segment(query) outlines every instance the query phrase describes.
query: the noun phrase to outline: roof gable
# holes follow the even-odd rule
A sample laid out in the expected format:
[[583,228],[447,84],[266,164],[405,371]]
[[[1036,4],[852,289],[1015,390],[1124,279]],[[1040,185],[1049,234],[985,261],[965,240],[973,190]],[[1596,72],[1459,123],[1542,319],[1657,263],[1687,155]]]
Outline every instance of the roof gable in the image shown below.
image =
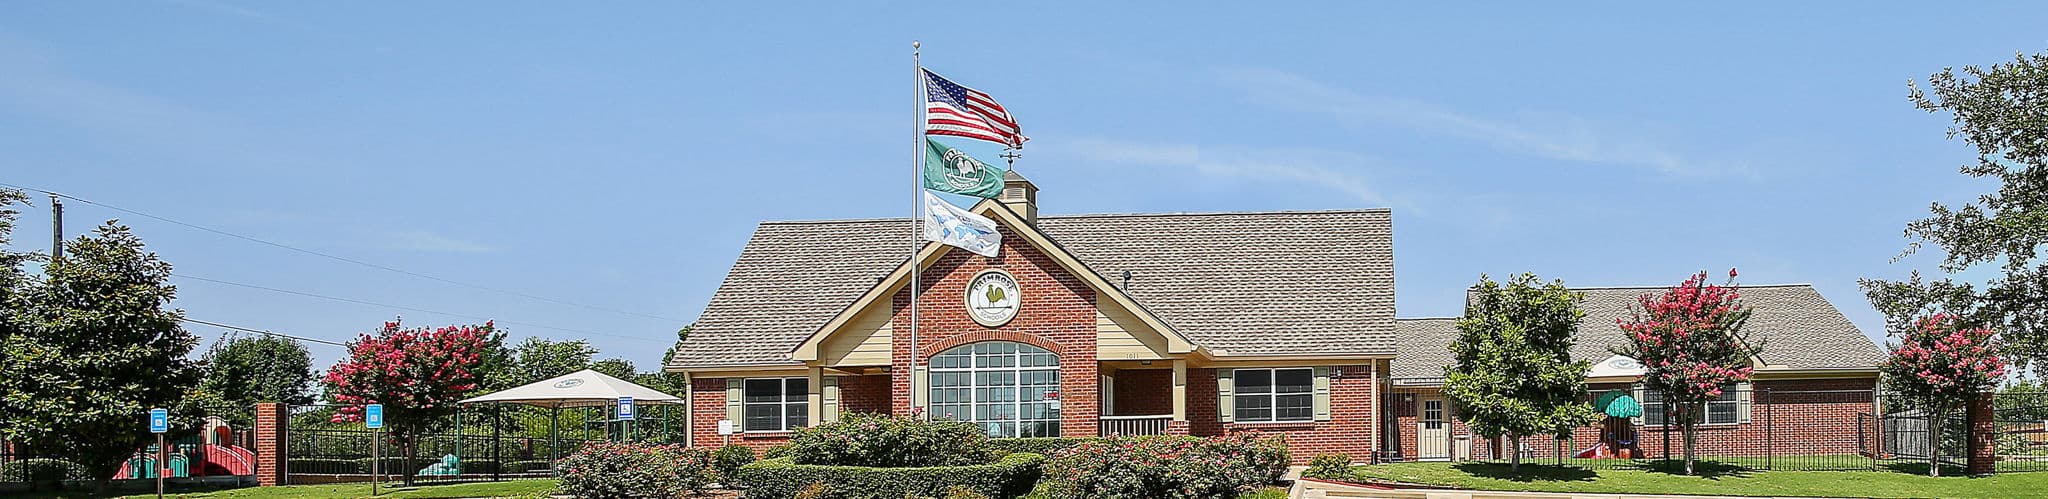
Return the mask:
[[[1100,298],[1113,301],[1166,339],[1168,353],[1194,353],[1199,347],[1101,277],[1086,267],[1070,252],[1053,241],[1002,204],[991,200],[983,200],[969,211],[989,217],[1015,234],[1032,248],[1046,255],[1063,269],[1077,277],[1097,293]],[[907,260],[827,321],[790,352],[790,357],[798,361],[815,361],[819,359],[819,346],[862,313],[875,306],[889,306],[888,299],[909,283],[911,266]],[[920,270],[927,268],[955,247],[927,241],[920,250],[916,261]]]

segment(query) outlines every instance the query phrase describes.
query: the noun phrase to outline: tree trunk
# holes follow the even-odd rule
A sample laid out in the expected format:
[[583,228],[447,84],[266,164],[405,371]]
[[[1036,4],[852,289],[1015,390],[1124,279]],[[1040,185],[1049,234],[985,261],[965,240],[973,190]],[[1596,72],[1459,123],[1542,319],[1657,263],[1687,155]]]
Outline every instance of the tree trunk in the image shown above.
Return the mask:
[[1696,474],[1695,466],[1696,438],[1696,423],[1691,404],[1682,404],[1680,421],[1684,448],[1684,471],[1685,475],[1691,476]]
[[1940,477],[1940,461],[1939,456],[1943,447],[1943,431],[1946,421],[1945,417],[1946,410],[1937,410],[1932,412],[1932,417],[1928,422],[1930,446],[1929,453],[1929,476]]
[[1511,468],[1512,471],[1519,471],[1519,466],[1521,462],[1522,437],[1518,435],[1510,436]]
[[414,484],[414,474],[415,468],[413,462],[413,457],[415,449],[415,444],[412,439],[409,439],[400,445],[402,455],[400,460],[401,464],[401,472],[403,486],[412,487]]

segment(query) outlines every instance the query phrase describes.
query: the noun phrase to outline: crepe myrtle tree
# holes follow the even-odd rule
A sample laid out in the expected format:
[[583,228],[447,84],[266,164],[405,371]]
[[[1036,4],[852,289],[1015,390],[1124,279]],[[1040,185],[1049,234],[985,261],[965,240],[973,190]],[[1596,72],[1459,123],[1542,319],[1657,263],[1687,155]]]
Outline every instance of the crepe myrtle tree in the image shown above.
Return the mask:
[[1753,374],[1752,360],[1761,346],[1751,342],[1742,328],[1753,312],[1741,303],[1739,287],[1733,284],[1738,272],[1730,268],[1726,285],[1708,285],[1706,272],[1698,272],[1679,285],[1658,294],[1643,294],[1631,309],[1631,317],[1617,320],[1628,342],[1612,351],[1637,360],[1644,368],[1642,383],[1663,396],[1666,424],[1677,424],[1683,435],[1684,470],[1687,475],[1695,474],[1697,429],[1705,402],[1722,396],[1725,386],[1748,382]]
[[412,483],[415,469],[411,461],[419,436],[431,431],[457,411],[459,401],[477,389],[481,380],[478,370],[488,352],[488,340],[496,329],[491,321],[479,326],[402,329],[397,321],[385,323],[376,335],[365,334],[349,344],[347,356],[330,368],[323,379],[329,395],[343,406],[331,417],[334,422],[360,422],[368,404],[383,404],[386,429],[405,460],[402,475],[407,486]]
[[1542,284],[1534,274],[1524,273],[1511,277],[1505,286],[1482,275],[1466,314],[1457,323],[1458,336],[1449,346],[1455,361],[1444,369],[1444,392],[1456,407],[1458,417],[1479,434],[1488,438],[1507,437],[1511,443],[1511,468],[1519,470],[1523,438],[1533,435],[1566,435],[1575,428],[1596,422],[1599,416],[1586,401],[1585,379],[1591,363],[1571,360],[1570,351],[1583,311],[1578,304],[1584,297],[1566,288],[1560,280]]
[[[1996,387],[2005,374],[2007,366],[2001,355],[2001,345],[1991,329],[1969,326],[1956,314],[1938,313],[1920,320],[1914,327],[1896,333],[1891,345],[1891,356],[1880,368],[1887,387],[1928,411],[1936,422],[1945,421],[1948,414]],[[1940,476],[1939,452],[1929,452],[1929,475]],[[1943,424],[1931,424],[1930,442],[1943,442]]]

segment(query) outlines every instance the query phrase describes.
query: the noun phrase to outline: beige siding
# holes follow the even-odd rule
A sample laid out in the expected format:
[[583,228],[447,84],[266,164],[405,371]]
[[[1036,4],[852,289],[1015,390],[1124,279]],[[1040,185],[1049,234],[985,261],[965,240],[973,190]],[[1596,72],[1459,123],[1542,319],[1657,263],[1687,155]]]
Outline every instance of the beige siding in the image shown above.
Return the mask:
[[831,335],[820,348],[820,360],[827,366],[839,367],[846,366],[886,366],[891,362],[892,312],[888,306],[873,307],[857,316],[839,334]]
[[1098,358],[1102,360],[1158,360],[1166,358],[1167,347],[1165,338],[1145,325],[1142,321],[1112,302],[1103,302],[1098,304],[1096,317]]

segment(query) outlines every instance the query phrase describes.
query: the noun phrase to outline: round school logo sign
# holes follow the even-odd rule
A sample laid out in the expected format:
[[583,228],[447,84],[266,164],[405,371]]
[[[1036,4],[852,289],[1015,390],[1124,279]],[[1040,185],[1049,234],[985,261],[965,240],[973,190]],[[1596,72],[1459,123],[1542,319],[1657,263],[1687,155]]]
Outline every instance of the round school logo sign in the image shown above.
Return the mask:
[[559,381],[553,384],[553,387],[559,389],[567,389],[576,387],[585,383],[582,379],[574,378],[570,378]]
[[989,269],[975,275],[967,287],[965,300],[969,314],[974,321],[987,327],[999,327],[1013,319],[1019,311],[1021,298],[1018,286],[1013,276],[1001,270]]
[[948,149],[942,156],[941,165],[945,172],[944,181],[957,192],[977,190],[991,181],[990,175],[995,174],[996,170],[958,150]]

